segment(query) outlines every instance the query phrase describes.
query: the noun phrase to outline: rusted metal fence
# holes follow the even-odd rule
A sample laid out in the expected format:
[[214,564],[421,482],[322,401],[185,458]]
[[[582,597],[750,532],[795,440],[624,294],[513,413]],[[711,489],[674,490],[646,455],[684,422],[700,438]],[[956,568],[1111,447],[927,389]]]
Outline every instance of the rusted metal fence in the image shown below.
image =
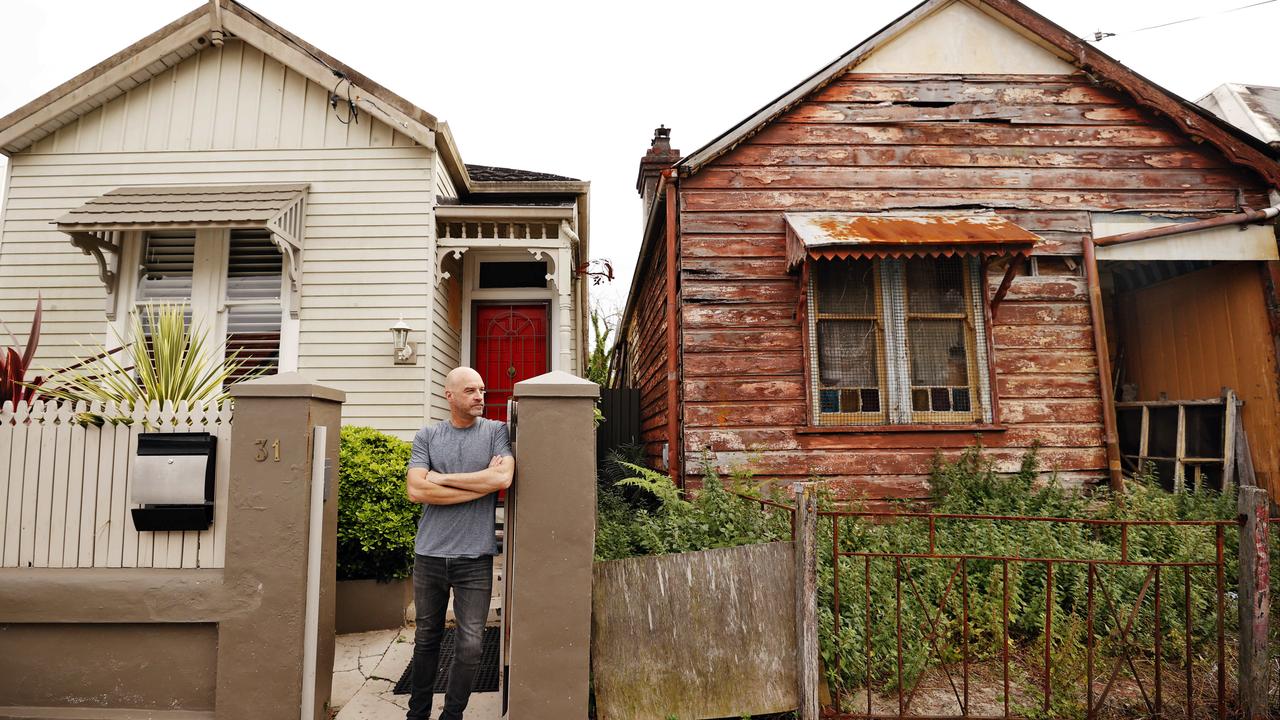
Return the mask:
[[[987,719],[1079,713],[1087,718],[1120,717],[1188,718],[1268,717],[1268,617],[1269,593],[1268,522],[1265,492],[1248,486],[1240,489],[1238,518],[1223,520],[1134,520],[836,510],[819,511],[817,529],[826,567],[817,595],[827,603],[824,630],[830,695],[823,716],[880,720],[884,718]],[[967,542],[996,526],[1073,528],[1093,539],[1089,556],[969,551],[980,544]],[[1206,542],[1194,556],[1154,557],[1142,545],[1162,528],[1170,532],[1199,532]],[[868,528],[883,530],[894,524],[914,524],[914,544],[885,548],[863,542]],[[1071,600],[1067,623],[1083,622],[1083,633],[1054,645],[1058,592]],[[987,579],[987,597],[979,599],[987,618],[986,633],[974,633],[971,581],[980,574]],[[921,652],[935,681],[932,690],[948,694],[947,700],[912,709],[922,686]],[[1056,651],[1077,664],[1083,644],[1083,678],[1075,666],[1055,676]],[[792,506],[751,497],[764,506],[791,511],[794,538],[799,524]],[[1023,609],[1016,639],[1009,629],[1015,603]],[[914,611],[917,626],[904,628],[904,604]],[[850,664],[848,638],[856,638],[860,657]],[[924,586],[922,569],[934,564],[934,585]],[[1019,582],[1034,570],[1033,599]],[[1038,614],[1029,633],[1026,608],[1034,604]],[[908,657],[916,657],[915,676],[909,677],[904,666]],[[873,674],[872,666],[888,661],[888,674]],[[1135,538],[1144,549],[1130,550]]]
[[[1225,718],[1229,706],[1235,706],[1227,694],[1226,587],[1225,532],[1235,532],[1238,520],[1169,521],[1149,520],[1114,520],[894,512],[827,511],[819,514],[831,521],[832,615],[836,637],[840,636],[843,612],[850,604],[848,584],[842,588],[842,558],[849,558],[863,567],[861,587],[854,587],[853,601],[864,622],[865,707],[842,707],[840,687],[832,690],[833,709],[839,717],[859,718],[923,717],[910,711],[920,685],[907,682],[903,674],[904,655],[903,602],[916,602],[925,613],[924,642],[933,652],[955,698],[958,714],[933,714],[939,718],[1013,717],[1015,688],[1011,686],[1010,569],[1031,566],[1043,567],[1043,663],[1039,680],[1041,711],[1051,717],[1054,705],[1054,645],[1055,573],[1065,566],[1084,567],[1087,616],[1084,638],[1087,668],[1084,684],[1079,690],[1089,719],[1101,714],[1122,670],[1127,667],[1150,716],[1172,717],[1166,698],[1167,677],[1165,639],[1172,628],[1161,626],[1169,612],[1162,612],[1161,603],[1170,580],[1183,586],[1181,636],[1184,640],[1181,667],[1176,669],[1185,687],[1182,703],[1186,718],[1196,717],[1196,671],[1211,673],[1215,689],[1210,708],[1216,717]],[[1113,529],[1119,534],[1119,557],[1044,557],[939,551],[938,523],[947,522],[947,532],[961,532],[964,522],[1074,524]],[[975,653],[970,641],[970,567],[978,562],[999,567],[1000,615],[1000,714],[975,715],[971,707],[971,664]],[[1214,552],[1211,558],[1198,561],[1157,561],[1131,558],[1128,538],[1134,529],[1148,527],[1210,527],[1214,535]],[[841,520],[855,518],[875,522],[926,522],[928,549],[879,552],[843,548],[840,539]],[[1195,604],[1192,600],[1193,572],[1212,573],[1214,626],[1210,668],[1196,668],[1198,649],[1192,647]],[[873,707],[872,656],[887,651],[896,657],[896,707],[878,714]],[[911,571],[913,564],[944,563],[951,568],[940,598],[934,603],[926,599]],[[1102,577],[1113,568],[1142,569],[1141,586],[1132,605],[1119,602]],[[960,648],[944,647],[940,620],[958,584],[960,599]],[[1139,671],[1133,643],[1137,635],[1135,624],[1150,604],[1151,675]],[[1121,650],[1100,668],[1100,638],[1095,633],[1095,620],[1103,613],[1117,620],[1105,643],[1118,642]],[[891,574],[894,588],[892,609],[873,607],[871,586],[877,573]],[[873,613],[894,626],[895,648],[873,648]],[[835,665],[842,665],[840,643],[835,644]],[[959,654],[959,662],[945,662],[945,656]]]

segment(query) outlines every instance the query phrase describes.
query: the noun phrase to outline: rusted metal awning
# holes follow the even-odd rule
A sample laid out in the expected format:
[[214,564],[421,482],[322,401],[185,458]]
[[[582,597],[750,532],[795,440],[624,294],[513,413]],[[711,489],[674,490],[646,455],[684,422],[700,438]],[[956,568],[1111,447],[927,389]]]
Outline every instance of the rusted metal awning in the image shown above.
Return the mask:
[[971,255],[1028,255],[1041,238],[1004,218],[989,212],[942,212],[903,214],[869,214],[834,212],[799,212],[785,214],[787,226],[787,257],[789,270],[798,267],[807,259],[843,259],[848,258]]

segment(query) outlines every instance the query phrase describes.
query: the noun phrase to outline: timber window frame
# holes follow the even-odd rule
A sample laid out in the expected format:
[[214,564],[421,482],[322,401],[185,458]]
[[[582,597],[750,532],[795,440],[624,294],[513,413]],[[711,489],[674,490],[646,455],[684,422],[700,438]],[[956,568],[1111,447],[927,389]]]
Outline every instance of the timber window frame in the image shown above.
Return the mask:
[[[950,256],[808,259],[804,264],[806,365],[809,427],[818,428],[966,427],[993,422],[992,382],[984,264],[979,256]],[[950,287],[928,286],[928,274],[943,275],[950,271]],[[932,362],[920,362],[933,351]],[[854,363],[840,363],[851,354]]]

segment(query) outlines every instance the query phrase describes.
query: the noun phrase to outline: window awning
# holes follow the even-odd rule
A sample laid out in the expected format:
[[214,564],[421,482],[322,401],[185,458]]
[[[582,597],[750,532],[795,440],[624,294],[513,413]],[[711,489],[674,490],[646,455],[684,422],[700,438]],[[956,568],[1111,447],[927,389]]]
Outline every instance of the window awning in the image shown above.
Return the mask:
[[91,200],[54,221],[57,229],[69,235],[72,244],[94,258],[98,265],[100,279],[108,291],[108,314],[112,313],[116,276],[116,261],[120,253],[123,233],[133,231],[213,228],[264,228],[270,230],[272,241],[286,258],[295,307],[300,273],[300,254],[303,244],[307,184],[122,187]]
[[301,248],[301,213],[297,212],[296,224],[288,217],[293,211],[300,211],[308,186],[304,184],[278,184],[280,185],[220,186],[124,187],[113,190],[67,213],[55,221],[58,229],[69,234],[79,232],[91,233],[130,230],[175,229],[210,227],[237,227],[268,228],[278,233],[290,244]]
[[989,212],[942,212],[907,214],[867,214],[836,212],[799,212],[785,214],[787,229],[787,257],[789,270],[798,267],[808,258],[833,259],[883,257],[974,255],[1028,255],[1041,238],[1005,218]]

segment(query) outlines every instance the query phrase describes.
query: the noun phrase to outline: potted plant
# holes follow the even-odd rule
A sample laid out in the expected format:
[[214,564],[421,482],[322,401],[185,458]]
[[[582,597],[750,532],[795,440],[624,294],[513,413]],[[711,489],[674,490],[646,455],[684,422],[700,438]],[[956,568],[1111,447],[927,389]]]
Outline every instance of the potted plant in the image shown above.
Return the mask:
[[407,499],[404,482],[410,451],[409,443],[367,427],[346,426],[341,429],[339,455],[339,515],[337,537],[337,570],[336,631],[346,633],[401,627],[412,601],[411,576],[416,528],[420,508]]

